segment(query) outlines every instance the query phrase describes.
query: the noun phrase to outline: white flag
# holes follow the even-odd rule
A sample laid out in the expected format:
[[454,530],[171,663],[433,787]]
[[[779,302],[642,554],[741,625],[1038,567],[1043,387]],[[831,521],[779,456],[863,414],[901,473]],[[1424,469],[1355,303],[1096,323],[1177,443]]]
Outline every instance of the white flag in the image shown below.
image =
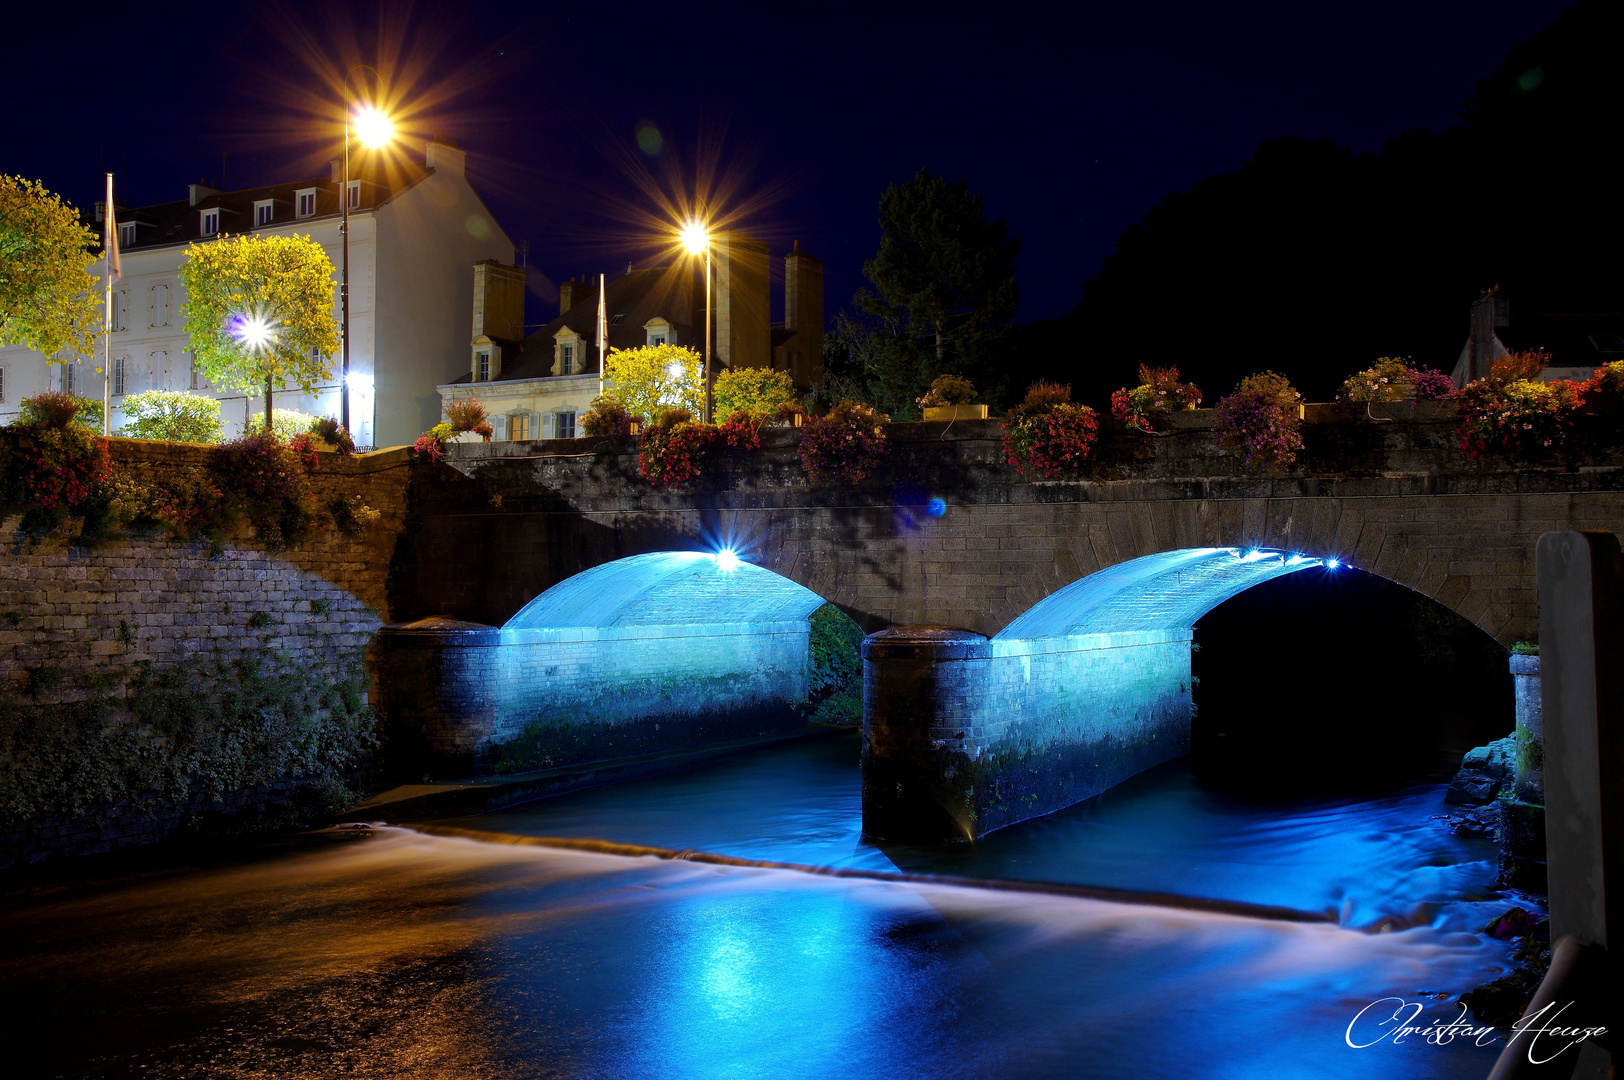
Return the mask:
[[106,176],[106,195],[104,219],[104,252],[108,269],[108,285],[117,282],[121,277],[121,263],[116,216],[113,199],[113,174],[109,172]]

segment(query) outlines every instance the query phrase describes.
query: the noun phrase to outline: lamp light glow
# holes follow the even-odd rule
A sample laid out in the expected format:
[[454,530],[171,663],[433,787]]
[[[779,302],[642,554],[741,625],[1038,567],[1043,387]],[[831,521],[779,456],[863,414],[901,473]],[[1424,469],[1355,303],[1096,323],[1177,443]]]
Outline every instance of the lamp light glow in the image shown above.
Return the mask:
[[370,149],[378,149],[388,144],[393,137],[394,125],[390,119],[374,107],[369,106],[357,111],[354,117],[353,124],[356,137]]
[[739,566],[741,561],[735,551],[730,548],[724,548],[716,553],[714,557],[718,569],[725,573],[735,571]]
[[682,227],[679,237],[686,251],[690,254],[701,254],[708,248],[710,241],[708,230],[702,223],[696,220],[691,220]]
[[1323,562],[1324,567],[1329,570],[1336,570],[1340,565],[1339,561],[1335,559],[1325,559]]
[[244,315],[236,318],[231,329],[231,334],[252,351],[262,351],[275,343],[276,335],[273,323],[261,315]]

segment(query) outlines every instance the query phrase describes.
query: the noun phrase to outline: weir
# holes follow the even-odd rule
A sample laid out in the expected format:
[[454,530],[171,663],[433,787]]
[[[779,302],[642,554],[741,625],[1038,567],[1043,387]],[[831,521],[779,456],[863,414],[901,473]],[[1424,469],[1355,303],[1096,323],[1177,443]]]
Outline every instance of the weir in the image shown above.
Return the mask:
[[1314,567],[1335,568],[1336,562],[1272,549],[1198,548],[1145,556],[1099,571],[1050,595],[991,638],[951,627],[909,626],[873,634],[864,643],[863,831],[874,839],[915,843],[966,840],[1091,797],[1144,770],[1189,753],[1192,706],[1191,646],[1195,621],[1222,601],[1263,581]]

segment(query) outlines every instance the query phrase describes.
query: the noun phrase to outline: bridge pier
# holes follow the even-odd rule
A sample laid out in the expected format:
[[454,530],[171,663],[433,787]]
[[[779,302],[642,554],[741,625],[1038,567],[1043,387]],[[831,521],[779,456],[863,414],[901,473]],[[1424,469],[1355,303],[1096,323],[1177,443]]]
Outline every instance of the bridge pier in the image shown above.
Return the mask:
[[970,631],[938,626],[909,626],[873,634],[864,642],[863,831],[869,837],[890,842],[923,843],[973,839],[995,830],[1087,799],[1138,773],[1189,752],[1191,710],[1190,629],[1151,630],[992,640]]

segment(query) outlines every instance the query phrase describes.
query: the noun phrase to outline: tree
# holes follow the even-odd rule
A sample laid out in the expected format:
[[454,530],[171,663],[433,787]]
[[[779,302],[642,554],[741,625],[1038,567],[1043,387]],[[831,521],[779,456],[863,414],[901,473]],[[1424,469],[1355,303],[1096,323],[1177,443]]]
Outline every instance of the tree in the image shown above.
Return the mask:
[[624,404],[631,414],[653,422],[662,409],[681,408],[697,415],[703,411],[705,392],[701,355],[693,350],[669,344],[628,349],[611,349],[605,359],[605,378],[610,387],[608,395]]
[[716,376],[714,384],[714,398],[717,418],[725,420],[735,412],[742,411],[758,419],[773,413],[780,405],[794,401],[796,396],[793,380],[788,372],[762,368],[725,369]]
[[0,173],[0,346],[19,344],[51,356],[65,349],[80,354],[91,354],[102,331],[103,313],[98,280],[87,271],[97,258],[95,234],[80,222],[74,209],[38,183]]
[[152,390],[126,397],[121,408],[128,422],[117,433],[124,437],[201,444],[217,444],[223,435],[219,400],[187,392]]
[[212,383],[246,392],[264,390],[266,399],[266,429],[272,430],[272,394],[277,383],[292,383],[308,394],[332,374],[328,358],[342,347],[333,315],[333,266],[321,246],[306,236],[236,236],[189,247],[179,275],[188,297],[181,311],[197,366]]
[[889,187],[880,200],[880,222],[883,232],[879,253],[864,264],[864,273],[879,292],[877,296],[860,290],[856,303],[865,310],[877,316],[904,316],[908,336],[930,339],[935,349],[932,376],[948,371],[951,350],[961,362],[972,359],[979,338],[1014,318],[1020,298],[1014,270],[1020,246],[1002,219],[988,223],[980,196],[971,193],[966,181],[950,182],[922,169],[909,183]]

